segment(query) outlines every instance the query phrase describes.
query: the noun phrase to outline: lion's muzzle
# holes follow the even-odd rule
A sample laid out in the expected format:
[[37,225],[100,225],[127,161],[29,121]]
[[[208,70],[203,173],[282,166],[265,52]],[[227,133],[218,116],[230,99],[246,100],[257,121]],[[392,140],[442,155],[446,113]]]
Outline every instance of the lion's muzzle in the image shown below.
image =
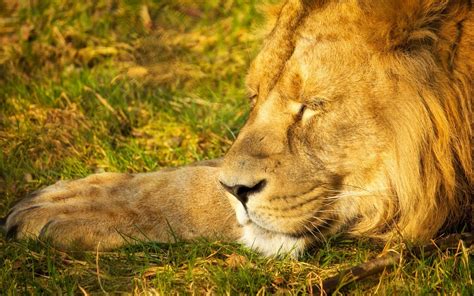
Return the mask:
[[263,190],[266,185],[267,181],[264,179],[262,180],[257,182],[252,185],[249,186],[241,184],[232,185],[228,185],[222,181],[220,181],[221,184],[224,188],[227,191],[237,198],[243,205],[245,208],[250,195],[255,194]]

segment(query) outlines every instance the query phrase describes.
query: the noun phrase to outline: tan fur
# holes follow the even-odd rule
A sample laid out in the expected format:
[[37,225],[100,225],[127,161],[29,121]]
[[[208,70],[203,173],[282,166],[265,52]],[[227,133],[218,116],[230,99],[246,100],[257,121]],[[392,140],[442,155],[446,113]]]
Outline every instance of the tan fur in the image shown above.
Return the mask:
[[164,242],[171,242],[184,239],[189,240],[204,237],[231,240],[237,240],[241,234],[240,226],[236,223],[234,214],[226,199],[223,191],[217,180],[219,160],[215,160],[180,169],[169,169],[154,173],[134,174],[106,173],[92,175],[83,179],[72,181],[62,181],[37,192],[31,197],[24,199],[12,209],[6,222],[7,230],[14,231],[17,238],[36,237],[52,239],[58,246],[68,249],[96,250],[98,244],[101,249],[112,249],[124,244],[150,240]]
[[[7,231],[18,236],[45,236],[66,247],[76,244],[83,248],[92,248],[100,241],[103,248],[116,247],[132,239],[170,241],[176,237],[189,240],[204,236],[237,239],[267,254],[285,251],[297,253],[316,241],[341,231],[353,234],[387,239],[395,235],[410,240],[422,242],[453,226],[461,225],[472,212],[473,175],[472,160],[472,112],[474,57],[474,18],[471,1],[447,1],[411,0],[389,1],[350,0],[332,1],[288,0],[276,8],[272,30],[267,34],[261,51],[250,67],[247,80],[253,108],[246,124],[224,159],[171,171],[134,175],[106,174],[52,186],[40,191],[37,197],[25,200],[13,208],[6,222]],[[234,194],[245,191],[244,204],[225,192],[219,182]]]

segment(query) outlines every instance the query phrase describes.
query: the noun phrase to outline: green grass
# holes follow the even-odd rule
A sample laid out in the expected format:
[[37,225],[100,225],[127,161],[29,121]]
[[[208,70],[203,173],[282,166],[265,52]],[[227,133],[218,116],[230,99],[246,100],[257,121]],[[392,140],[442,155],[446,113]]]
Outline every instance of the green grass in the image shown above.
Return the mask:
[[[142,172],[222,156],[244,122],[248,112],[243,77],[250,60],[257,53],[259,41],[253,31],[263,22],[255,1],[184,1],[116,1],[110,0],[88,1],[16,1],[2,0],[0,6],[0,214],[4,215],[14,202],[29,192],[62,179],[78,178],[99,171]],[[64,253],[41,241],[6,242],[2,235],[0,239],[0,294],[70,294],[116,292],[142,293],[155,291],[163,294],[192,293],[238,294],[277,293],[289,294],[310,293],[310,287],[341,269],[374,257],[382,249],[370,242],[336,238],[309,252],[299,261],[288,258],[264,258],[237,244],[205,241],[171,244],[145,243],[108,253]],[[337,293],[363,295],[370,293],[391,294],[456,294],[471,295],[473,291],[473,249],[460,248],[425,258],[408,260],[392,271],[345,287]]]

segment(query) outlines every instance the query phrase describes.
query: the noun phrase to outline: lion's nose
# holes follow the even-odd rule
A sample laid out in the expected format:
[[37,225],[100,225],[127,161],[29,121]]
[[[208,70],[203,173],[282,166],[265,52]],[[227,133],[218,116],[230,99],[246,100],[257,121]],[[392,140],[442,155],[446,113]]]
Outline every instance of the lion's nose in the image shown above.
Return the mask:
[[250,195],[261,191],[266,185],[266,181],[265,179],[258,182],[251,186],[243,185],[239,184],[231,186],[228,185],[220,181],[221,185],[230,193],[233,195],[245,206],[247,202]]

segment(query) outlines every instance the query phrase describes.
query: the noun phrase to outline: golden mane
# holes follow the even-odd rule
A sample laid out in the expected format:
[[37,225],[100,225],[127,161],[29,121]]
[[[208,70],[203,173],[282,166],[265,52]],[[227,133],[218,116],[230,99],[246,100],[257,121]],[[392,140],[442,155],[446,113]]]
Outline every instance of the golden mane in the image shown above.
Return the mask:
[[397,226],[411,238],[423,240],[434,236],[438,231],[466,221],[467,216],[471,215],[473,175],[472,162],[472,118],[474,35],[474,18],[471,1],[372,1],[369,5],[371,9],[366,12],[369,16],[368,30],[377,34],[372,35],[375,47],[393,57],[390,66],[397,76],[408,81],[417,91],[425,109],[419,116],[419,122],[406,122],[407,125],[419,125],[409,129],[401,130],[398,135],[400,145],[413,142],[407,138],[419,137],[419,147],[410,147],[418,152],[418,160],[403,159],[405,155],[399,155],[398,164],[391,173],[394,194],[397,198],[392,206],[398,207]]

